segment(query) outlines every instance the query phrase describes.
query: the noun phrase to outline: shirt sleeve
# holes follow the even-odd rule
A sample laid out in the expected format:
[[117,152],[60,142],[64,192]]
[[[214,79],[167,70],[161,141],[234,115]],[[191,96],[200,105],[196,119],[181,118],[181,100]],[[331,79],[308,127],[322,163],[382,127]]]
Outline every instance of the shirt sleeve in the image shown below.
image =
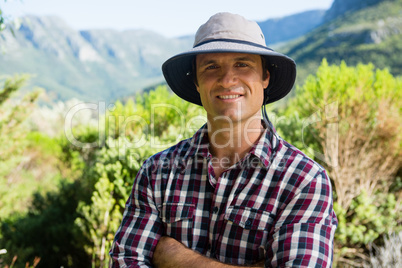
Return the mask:
[[110,267],[152,267],[152,256],[156,246],[163,233],[163,224],[159,216],[159,213],[154,201],[153,195],[152,184],[150,180],[150,176],[146,175],[146,170],[143,166],[137,175],[129,198],[126,205],[121,225],[117,231],[115,237],[112,247],[110,251],[111,263]]
[[286,204],[278,217],[270,237],[269,246],[267,246],[267,252],[266,267],[332,267],[334,233],[337,226],[337,219],[333,210],[332,191],[330,181],[325,171],[322,171],[303,187],[293,196],[288,204]]

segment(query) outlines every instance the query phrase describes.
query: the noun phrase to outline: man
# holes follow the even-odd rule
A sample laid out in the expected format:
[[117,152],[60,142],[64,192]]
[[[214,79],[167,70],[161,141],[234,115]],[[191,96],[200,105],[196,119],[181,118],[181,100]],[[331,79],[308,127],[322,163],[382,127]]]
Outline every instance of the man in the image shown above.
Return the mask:
[[173,91],[184,100],[203,106],[207,113],[207,123],[193,137],[149,158],[138,173],[119,228],[110,253],[114,267],[229,267],[236,265],[262,267],[330,267],[332,263],[333,239],[337,223],[332,207],[332,193],[330,181],[324,169],[279,137],[263,110],[264,119],[261,121],[261,107],[285,97],[293,86],[297,69],[293,60],[266,47],[264,37],[258,25],[238,15],[227,13],[218,13],[210,18],[196,33],[193,49],[175,56],[165,62],[162,69],[167,82]]

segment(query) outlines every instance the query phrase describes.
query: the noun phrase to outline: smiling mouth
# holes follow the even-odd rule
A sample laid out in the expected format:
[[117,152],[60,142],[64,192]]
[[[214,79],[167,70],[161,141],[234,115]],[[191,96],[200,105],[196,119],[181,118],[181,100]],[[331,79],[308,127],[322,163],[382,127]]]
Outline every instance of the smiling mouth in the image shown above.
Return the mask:
[[225,95],[221,96],[218,96],[219,99],[235,99],[241,96],[242,95]]

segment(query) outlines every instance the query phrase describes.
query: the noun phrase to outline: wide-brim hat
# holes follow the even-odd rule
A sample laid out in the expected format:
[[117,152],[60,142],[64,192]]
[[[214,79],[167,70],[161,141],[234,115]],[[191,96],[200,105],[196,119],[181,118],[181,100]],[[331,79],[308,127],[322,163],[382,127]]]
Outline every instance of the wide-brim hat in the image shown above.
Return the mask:
[[219,13],[211,17],[205,24],[201,25],[196,34],[193,48],[188,51],[181,53],[170,58],[162,65],[162,71],[168,85],[178,96],[187,101],[202,106],[201,99],[194,82],[193,65],[194,57],[199,54],[212,53],[226,53],[224,52],[255,54],[265,57],[265,61],[270,74],[269,86],[265,91],[263,104],[272,103],[286,96],[291,90],[294,84],[296,76],[296,64],[292,59],[267,47],[264,36],[260,28],[256,22],[247,20],[241,16],[224,12],[226,13]]

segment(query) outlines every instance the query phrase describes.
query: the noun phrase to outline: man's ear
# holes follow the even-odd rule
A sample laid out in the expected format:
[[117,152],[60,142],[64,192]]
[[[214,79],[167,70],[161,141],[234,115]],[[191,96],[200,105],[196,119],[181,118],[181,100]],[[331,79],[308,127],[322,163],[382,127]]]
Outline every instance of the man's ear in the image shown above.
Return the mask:
[[266,72],[266,73],[263,78],[263,88],[266,89],[268,87],[270,79],[270,73],[267,69]]

